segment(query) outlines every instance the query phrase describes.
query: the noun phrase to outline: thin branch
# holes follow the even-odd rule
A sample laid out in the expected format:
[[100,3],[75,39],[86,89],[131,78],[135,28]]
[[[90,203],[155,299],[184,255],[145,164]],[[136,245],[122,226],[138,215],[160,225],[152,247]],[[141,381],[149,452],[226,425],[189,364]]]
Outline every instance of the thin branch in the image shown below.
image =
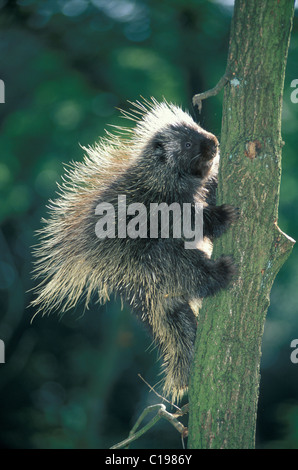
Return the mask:
[[[132,442],[140,437],[146,432],[160,420],[162,416],[158,414],[159,410],[163,408],[165,409],[165,405],[160,404],[149,406],[144,409],[131,431],[128,438],[115,445],[110,448],[113,449],[119,449],[128,446]],[[156,416],[152,418],[153,419],[139,431],[135,432],[138,427],[139,427],[143,420],[149,412],[158,410]]]
[[198,107],[199,112],[201,113],[202,107],[202,100],[209,98],[210,96],[214,96],[218,94],[232,77],[233,75],[230,71],[226,71],[222,78],[219,81],[215,87],[202,93],[194,95],[193,100],[192,98],[193,104],[193,105],[197,105]]
[[189,411],[189,403],[188,403],[186,404],[185,405],[181,407],[183,408],[178,408],[178,412],[177,410],[176,413],[173,413],[173,416],[178,417],[182,416],[188,413]]
[[169,421],[180,434],[181,434],[182,438],[184,438],[188,436],[188,429],[181,423],[177,419],[175,415],[168,412],[165,408],[161,408],[158,412],[158,414]]
[[[128,438],[118,443],[111,447],[113,449],[127,448],[129,444],[140,437],[158,422],[162,418],[163,418],[170,422],[180,434],[182,439],[182,443],[183,445],[183,440],[188,434],[188,429],[183,424],[178,421],[177,417],[182,415],[188,412],[188,405],[186,405],[173,414],[169,413],[166,409],[165,404],[155,404],[157,405],[152,405],[145,408],[130,432]],[[146,416],[153,411],[157,411],[156,415],[144,426],[138,431],[137,430],[140,426]]]
[[176,411],[178,412],[182,410],[176,405],[168,400],[157,392],[154,388],[154,387],[149,384],[141,375],[142,374],[138,374],[138,377],[149,387],[150,391],[153,391],[157,397],[162,399],[162,400],[166,402],[178,410]]

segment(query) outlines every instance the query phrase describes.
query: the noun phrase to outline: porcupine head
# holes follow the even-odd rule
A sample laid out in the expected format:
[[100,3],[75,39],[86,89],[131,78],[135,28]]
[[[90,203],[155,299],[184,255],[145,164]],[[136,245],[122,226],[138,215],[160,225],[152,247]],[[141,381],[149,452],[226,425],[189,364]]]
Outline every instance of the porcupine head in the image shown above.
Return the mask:
[[[179,399],[187,389],[197,323],[193,307],[199,298],[212,294],[220,288],[225,287],[229,279],[229,262],[223,259],[210,264],[212,229],[207,233],[199,249],[186,249],[183,234],[179,237],[167,236],[163,237],[159,228],[150,236],[150,208],[153,203],[155,210],[158,204],[187,203],[193,208],[197,201],[206,207],[214,202],[218,161],[218,143],[217,138],[197,125],[188,113],[173,104],[153,100],[134,103],[131,111],[123,113],[124,117],[135,121],[135,127],[118,128],[114,134],[109,133],[94,146],[85,149],[84,162],[75,163],[67,170],[57,199],[49,203],[49,215],[38,235],[39,241],[34,253],[36,258],[34,276],[39,280],[33,305],[38,307],[37,312],[47,313],[52,310],[63,312],[75,306],[82,297],[88,305],[92,295],[96,294],[101,303],[105,303],[113,292],[129,305],[150,330],[163,358],[164,382],[164,393],[174,400]],[[134,204],[140,204],[146,209],[138,220]],[[97,235],[106,229],[105,237]],[[128,236],[129,223],[132,235]]]

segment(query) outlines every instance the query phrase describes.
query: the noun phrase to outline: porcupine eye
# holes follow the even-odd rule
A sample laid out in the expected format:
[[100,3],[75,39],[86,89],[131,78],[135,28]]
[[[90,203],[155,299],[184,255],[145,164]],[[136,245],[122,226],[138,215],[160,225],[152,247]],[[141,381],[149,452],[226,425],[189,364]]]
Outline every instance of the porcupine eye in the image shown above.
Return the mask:
[[186,142],[185,144],[185,148],[189,149],[190,147],[191,149],[192,143],[190,142]]

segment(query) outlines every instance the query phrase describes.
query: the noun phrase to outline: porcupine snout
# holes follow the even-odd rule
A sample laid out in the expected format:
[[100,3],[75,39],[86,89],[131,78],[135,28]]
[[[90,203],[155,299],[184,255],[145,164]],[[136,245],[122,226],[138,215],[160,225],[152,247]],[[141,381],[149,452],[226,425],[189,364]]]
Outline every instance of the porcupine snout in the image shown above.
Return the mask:
[[200,140],[198,148],[198,153],[195,158],[192,159],[191,166],[191,172],[196,176],[202,178],[206,177],[212,167],[212,163],[214,159],[218,153],[219,143],[217,138],[211,133],[206,132],[200,136]]
[[208,161],[213,159],[217,155],[219,144],[218,140],[213,134],[207,133],[205,134],[207,135],[203,135],[201,141],[200,148],[201,146],[201,156],[203,160]]

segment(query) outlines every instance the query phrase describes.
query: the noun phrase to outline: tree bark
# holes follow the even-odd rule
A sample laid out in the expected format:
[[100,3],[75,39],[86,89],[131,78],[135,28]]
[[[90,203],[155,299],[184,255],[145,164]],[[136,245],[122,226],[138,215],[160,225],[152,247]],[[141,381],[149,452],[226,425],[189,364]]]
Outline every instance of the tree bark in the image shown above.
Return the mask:
[[223,254],[232,254],[239,268],[239,275],[232,288],[224,291],[212,298],[205,299],[199,316],[195,355],[189,393],[190,414],[188,448],[254,448],[256,420],[260,375],[261,343],[271,288],[275,277],[288,256],[295,242],[277,227],[280,179],[281,175],[281,113],[285,68],[294,11],[294,0],[236,0],[231,27],[227,69],[233,76],[225,87],[221,142],[221,159],[218,190],[218,205],[225,203],[238,206],[241,210],[240,221],[214,244],[213,258]]

